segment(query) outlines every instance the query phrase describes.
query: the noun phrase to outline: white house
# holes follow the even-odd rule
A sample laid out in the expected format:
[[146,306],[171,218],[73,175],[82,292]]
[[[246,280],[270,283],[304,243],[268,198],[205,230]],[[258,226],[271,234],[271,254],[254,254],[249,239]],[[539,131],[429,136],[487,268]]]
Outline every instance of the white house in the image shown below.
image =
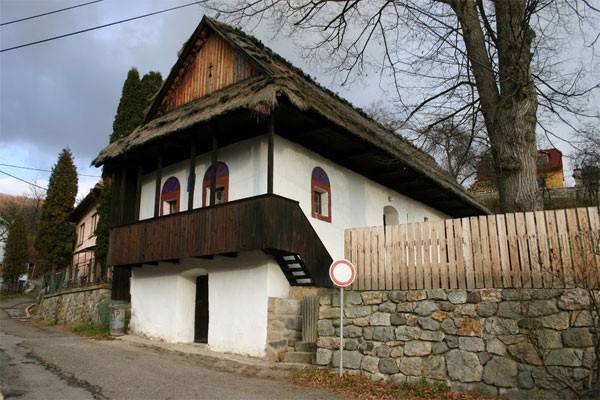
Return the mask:
[[112,182],[113,210],[108,263],[114,267],[113,298],[131,300],[132,312],[131,328],[135,333],[174,342],[207,342],[212,349],[264,356],[267,335],[267,306],[269,297],[288,298],[291,286],[329,287],[327,272],[331,260],[344,256],[344,229],[353,227],[423,221],[487,213],[485,209],[438,167],[433,159],[308,77],[251,36],[206,16],[191,36],[151,106],[143,126],[103,150],[94,161],[95,166],[103,165]]

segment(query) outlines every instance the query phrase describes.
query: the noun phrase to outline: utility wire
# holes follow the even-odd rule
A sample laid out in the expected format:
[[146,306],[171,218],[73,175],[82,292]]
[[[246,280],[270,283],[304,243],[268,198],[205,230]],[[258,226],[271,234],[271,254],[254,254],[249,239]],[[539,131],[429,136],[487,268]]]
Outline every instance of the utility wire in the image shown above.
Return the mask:
[[0,23],[0,26],[4,26],[19,22],[20,22],[48,15],[61,12],[80,7],[103,1],[104,0],[96,0],[92,1],[76,5],[60,9],[44,13],[31,16],[10,21],[2,23]]
[[[52,172],[52,170],[36,168],[9,164],[0,163],[0,166],[23,169],[36,171],[47,172]],[[97,175],[81,174],[79,173],[76,175],[88,177],[100,178],[101,177]]]
[[203,3],[206,1],[204,0],[185,4],[142,15],[121,20],[73,32],[52,37],[7,48],[0,50],[0,53],[21,48],[30,46],[63,38],[111,26],[147,17],[190,6]]
[[28,181],[24,179],[18,177],[14,175],[8,173],[4,171],[0,170],[0,173],[4,174],[10,177],[15,179],[33,186],[41,189],[47,191],[47,188],[45,188],[34,183]]

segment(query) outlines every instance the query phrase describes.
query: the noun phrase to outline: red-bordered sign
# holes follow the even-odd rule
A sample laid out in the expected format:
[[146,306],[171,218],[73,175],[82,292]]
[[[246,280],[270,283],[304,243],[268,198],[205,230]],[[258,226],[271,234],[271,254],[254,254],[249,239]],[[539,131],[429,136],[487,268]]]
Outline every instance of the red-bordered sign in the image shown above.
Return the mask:
[[354,281],[356,277],[356,269],[354,265],[349,261],[344,259],[334,260],[329,269],[329,275],[332,282],[338,287],[347,287],[351,285]]

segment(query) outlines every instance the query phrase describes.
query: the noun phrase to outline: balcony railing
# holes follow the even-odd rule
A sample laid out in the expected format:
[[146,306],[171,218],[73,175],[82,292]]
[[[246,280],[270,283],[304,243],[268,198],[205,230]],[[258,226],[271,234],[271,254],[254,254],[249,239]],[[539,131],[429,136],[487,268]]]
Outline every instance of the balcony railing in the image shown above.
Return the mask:
[[161,262],[172,262],[191,257],[206,258],[219,255],[231,256],[243,251],[262,250],[280,256],[284,254],[299,255],[313,283],[319,286],[329,286],[328,267],[331,262],[331,257],[296,201],[272,194],[267,194],[209,207],[202,208],[138,222],[113,228],[110,233],[108,264],[114,266],[129,266]]

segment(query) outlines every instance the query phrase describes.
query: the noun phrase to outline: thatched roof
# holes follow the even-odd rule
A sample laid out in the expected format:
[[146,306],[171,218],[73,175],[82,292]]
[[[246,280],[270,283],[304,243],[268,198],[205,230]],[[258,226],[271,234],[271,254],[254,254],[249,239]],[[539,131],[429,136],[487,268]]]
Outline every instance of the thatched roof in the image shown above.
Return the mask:
[[[239,30],[205,16],[185,46],[192,44],[200,31],[208,27],[248,57],[262,73],[258,76],[239,82],[172,110],[151,120],[181,59],[175,65],[149,110],[148,122],[134,131],[129,136],[122,138],[103,149],[93,162],[94,166],[99,166],[134,149],[154,141],[231,111],[245,109],[261,114],[268,114],[276,107],[279,100],[284,98],[300,110],[313,112],[353,135],[388,153],[432,181],[439,187],[481,213],[489,213],[487,209],[473,198],[466,190],[459,185],[428,155],[418,149],[405,139],[372,119],[364,112],[319,84],[283,58],[270,50],[255,38]],[[186,55],[185,47],[181,57]]]

